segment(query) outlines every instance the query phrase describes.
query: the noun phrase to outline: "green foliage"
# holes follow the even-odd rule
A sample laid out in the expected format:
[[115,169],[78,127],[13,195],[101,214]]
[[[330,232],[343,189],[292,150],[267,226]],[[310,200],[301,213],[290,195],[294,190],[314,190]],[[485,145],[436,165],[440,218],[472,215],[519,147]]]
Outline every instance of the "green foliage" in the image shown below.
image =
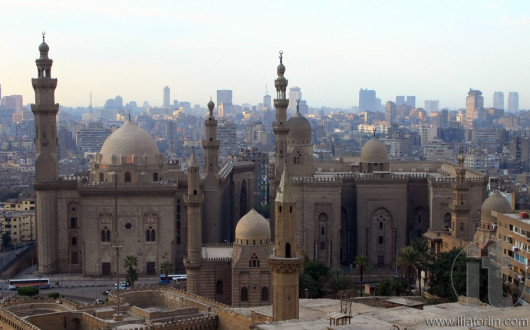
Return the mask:
[[10,244],[11,240],[11,238],[10,233],[6,232],[0,237],[2,238],[2,242],[3,248],[5,248]]
[[357,272],[360,276],[361,283],[364,283],[363,276],[365,274],[369,272],[370,270],[370,265],[369,265],[367,256],[363,255],[357,255],[355,259],[355,267]]
[[173,273],[174,269],[173,264],[169,262],[166,261],[161,264],[160,269],[161,274],[168,275]]
[[[430,293],[442,298],[447,298],[453,302],[458,301],[458,296],[466,294],[467,262],[475,262],[481,264],[481,259],[467,257],[460,249],[454,249],[449,252],[441,253],[439,260],[432,263],[429,268],[430,274],[429,282],[430,288]],[[487,303],[488,287],[487,269],[481,267],[480,272],[480,282],[479,287],[481,300]]]
[[400,296],[404,294],[407,290],[408,284],[407,286],[407,281],[405,278],[399,277],[395,277],[393,281],[391,283],[391,287],[390,287],[392,295],[396,296]]
[[18,188],[13,188],[3,187],[1,188],[0,189],[0,202],[5,202],[10,199],[13,199],[18,197],[22,191],[22,189]]
[[308,293],[309,297],[314,298],[319,298],[323,296],[323,287],[329,273],[329,267],[323,262],[316,260],[310,261],[306,256],[303,273],[299,276],[300,292],[301,297],[305,297],[305,289],[308,289]]
[[17,289],[17,293],[22,296],[34,296],[40,293],[38,292],[40,291],[38,287],[20,287]]
[[58,292],[52,292],[48,294],[47,297],[52,299],[56,299],[60,297],[60,293]]
[[387,278],[385,278],[379,282],[375,287],[375,294],[379,296],[388,296],[392,295],[392,287],[391,289],[392,282]]
[[351,278],[341,269],[337,268],[334,268],[329,271],[329,275],[327,276],[326,281],[324,285],[324,290],[326,293],[331,295],[331,297],[336,298],[339,291],[353,289],[353,282]]
[[126,282],[130,284],[133,288],[134,286],[134,282],[138,279],[138,275],[136,269],[136,268],[138,264],[138,260],[136,256],[126,256],[124,260],[124,266],[126,270]]

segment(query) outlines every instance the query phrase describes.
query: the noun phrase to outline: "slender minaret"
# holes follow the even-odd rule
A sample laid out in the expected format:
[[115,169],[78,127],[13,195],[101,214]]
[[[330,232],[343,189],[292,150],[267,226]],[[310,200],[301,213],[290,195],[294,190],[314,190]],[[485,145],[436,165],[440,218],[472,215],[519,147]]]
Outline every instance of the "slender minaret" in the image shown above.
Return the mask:
[[469,188],[465,179],[466,170],[463,164],[464,162],[464,157],[463,150],[460,149],[458,157],[458,166],[455,170],[456,178],[452,185],[452,204],[450,205],[452,226],[451,235],[457,238],[472,239],[472,235],[474,235],[474,231],[469,221],[470,206],[468,199],[468,194]]
[[211,99],[208,104],[209,113],[208,117],[205,121],[205,139],[201,142],[204,150],[204,155],[205,159],[204,163],[205,169],[205,175],[207,176],[211,174],[215,175],[217,177],[219,169],[219,152],[220,142],[217,138],[217,121],[213,114],[213,110],[215,106],[214,102]]
[[279,177],[282,172],[285,161],[284,161],[287,151],[287,139],[289,131],[287,123],[287,108],[289,104],[289,99],[286,98],[286,88],[288,84],[288,80],[284,77],[285,67],[282,62],[284,52],[280,51],[280,63],[277,68],[277,79],[275,80],[275,84],[277,95],[273,102],[276,109],[276,117],[272,127],[275,134],[275,169],[274,173],[276,184]]
[[43,42],[39,45],[40,58],[36,60],[36,65],[38,69],[38,78],[32,79],[32,83],[35,93],[35,104],[30,105],[35,118],[35,146],[36,154],[35,159],[36,179],[36,183],[55,182],[58,176],[58,165],[56,125],[56,119],[59,107],[59,104],[55,104],[54,92],[57,85],[57,79],[51,77],[51,69],[53,62],[48,56],[49,47],[45,42],[45,35],[43,32]]
[[35,118],[35,148],[36,152],[35,159],[35,181],[34,185],[36,197],[37,248],[38,260],[38,271],[42,274],[57,272],[58,241],[57,206],[56,191],[50,188],[56,184],[58,177],[58,167],[57,136],[56,119],[59,105],[55,103],[54,91],[57,84],[57,79],[51,78],[51,69],[53,61],[48,56],[49,47],[45,42],[45,35],[43,32],[43,40],[39,47],[40,58],[35,61],[38,71],[38,77],[31,80],[35,93],[35,104],[30,105]]
[[274,208],[275,216],[275,228],[276,226],[273,254],[269,258],[269,265],[272,273],[273,281],[273,321],[279,321],[299,318],[299,272],[303,264],[303,258],[298,255],[296,247],[296,205],[286,164],[284,164],[281,180],[277,188]]
[[204,200],[203,194],[200,190],[200,182],[199,167],[194,150],[188,164],[188,194],[183,196],[187,207],[187,217],[188,221],[187,228],[187,255],[184,259],[184,264],[187,271],[187,292],[194,293],[198,293],[199,289],[198,274],[202,265],[202,258],[201,254],[202,244],[201,211]]

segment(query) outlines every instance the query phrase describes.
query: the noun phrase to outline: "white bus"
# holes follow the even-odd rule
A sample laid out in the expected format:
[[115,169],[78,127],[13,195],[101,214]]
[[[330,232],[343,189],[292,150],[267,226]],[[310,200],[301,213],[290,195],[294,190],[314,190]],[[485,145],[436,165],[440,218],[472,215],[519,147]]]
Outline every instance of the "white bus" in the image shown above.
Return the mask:
[[19,287],[38,287],[41,289],[47,289],[50,287],[49,280],[48,278],[34,278],[32,279],[13,279],[9,280],[9,289],[11,290],[15,290]]

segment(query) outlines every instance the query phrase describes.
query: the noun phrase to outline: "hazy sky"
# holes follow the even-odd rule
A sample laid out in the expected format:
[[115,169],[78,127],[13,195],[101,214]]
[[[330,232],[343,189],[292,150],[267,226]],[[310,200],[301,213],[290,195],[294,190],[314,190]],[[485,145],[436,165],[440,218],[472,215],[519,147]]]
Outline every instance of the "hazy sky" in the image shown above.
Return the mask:
[[57,78],[56,101],[66,106],[87,106],[92,91],[94,106],[102,106],[106,99],[121,95],[125,102],[135,100],[140,106],[145,100],[154,106],[162,105],[162,88],[167,85],[171,88],[171,98],[205,106],[211,95],[215,101],[217,89],[232,89],[234,104],[262,102],[266,84],[273,98],[279,50],[283,50],[289,87],[300,86],[309,106],[351,107],[358,104],[359,88],[375,89],[381,101],[394,100],[396,95],[416,95],[416,106],[423,106],[424,99],[440,99],[440,107],[464,107],[468,88],[481,89],[487,106],[491,106],[493,91],[504,91],[506,104],[508,91],[519,91],[520,108],[530,108],[530,1],[460,0],[426,1],[309,1],[179,1],[94,0],[84,1],[0,0],[2,31],[0,58],[0,80],[2,95],[23,94],[25,103],[35,102],[30,79],[37,75],[34,61],[37,57],[42,31],[46,31],[46,41],[50,47],[50,56],[54,61],[52,75]]

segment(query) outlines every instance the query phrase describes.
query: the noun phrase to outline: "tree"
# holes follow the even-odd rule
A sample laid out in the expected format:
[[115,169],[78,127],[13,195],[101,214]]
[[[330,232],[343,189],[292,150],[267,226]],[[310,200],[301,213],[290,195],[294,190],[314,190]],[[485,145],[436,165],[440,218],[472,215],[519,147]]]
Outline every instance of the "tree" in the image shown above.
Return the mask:
[[[324,262],[317,260],[310,261],[306,256],[303,273],[304,277],[299,278],[301,284],[305,285],[307,287],[299,286],[308,289],[310,296],[314,298],[318,298],[322,297],[323,293],[323,285],[329,273],[329,268]],[[312,281],[308,279],[311,277]],[[304,276],[308,276],[308,278]]]
[[31,287],[27,286],[29,287],[18,287],[17,289],[17,293],[22,296],[34,296],[38,294],[39,294],[39,287]]
[[138,264],[138,260],[136,256],[126,256],[124,260],[124,266],[126,270],[126,282],[130,284],[133,288],[134,286],[134,282],[138,279],[138,275],[136,269],[136,268]]
[[168,275],[174,272],[173,264],[171,263],[166,261],[161,264],[160,269],[161,274]]
[[420,269],[420,255],[418,251],[412,246],[406,246],[399,251],[396,263],[396,266],[401,267],[402,274],[404,272],[409,282],[409,288],[412,286],[415,274],[418,269]]
[[390,296],[392,293],[392,288],[391,290],[392,282],[387,278],[385,278],[379,282],[375,287],[375,294],[379,296]]
[[[471,262],[481,263],[481,259],[471,258],[467,257],[460,249],[454,249],[448,252],[444,252],[440,254],[440,258],[429,266],[430,277],[429,277],[430,293],[442,298],[447,298],[453,302],[457,301],[459,295],[466,295],[467,264]],[[487,269],[481,267],[480,272],[479,285],[480,299],[484,302],[488,302],[488,280]]]
[[325,291],[329,294],[333,295],[333,298],[336,298],[337,294],[339,291],[351,289],[353,284],[351,278],[339,268],[334,268],[330,270],[330,271],[324,286]]
[[[301,272],[300,271],[299,278],[299,294],[301,298],[314,298],[318,297],[318,293],[319,294],[316,281],[309,275],[305,273]],[[307,292],[307,297],[306,295]]]
[[2,240],[2,244],[4,251],[10,243],[11,241],[11,237],[9,232],[6,232],[1,236]]
[[369,266],[367,256],[363,255],[357,255],[355,259],[355,265],[357,273],[360,275],[360,279],[362,284],[364,283],[363,278],[363,274],[367,272]]

